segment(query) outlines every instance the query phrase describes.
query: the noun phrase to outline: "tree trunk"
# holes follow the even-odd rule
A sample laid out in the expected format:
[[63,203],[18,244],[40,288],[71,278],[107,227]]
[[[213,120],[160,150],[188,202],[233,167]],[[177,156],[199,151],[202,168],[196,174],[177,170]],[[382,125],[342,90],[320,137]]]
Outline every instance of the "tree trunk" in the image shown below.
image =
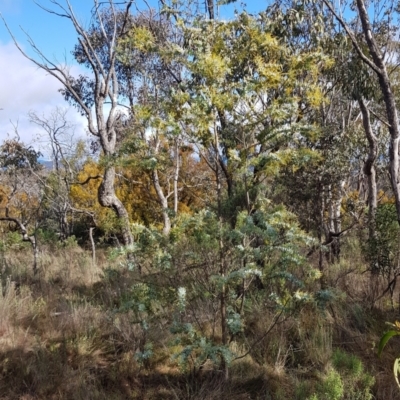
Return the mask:
[[98,198],[99,202],[103,207],[107,207],[111,208],[116,212],[117,216],[121,222],[121,232],[123,240],[123,243],[126,247],[134,243],[133,236],[130,229],[130,225],[129,216],[127,211],[125,207],[115,194],[114,182],[115,178],[115,167],[113,166],[106,167],[102,181],[98,191]]
[[[327,241],[329,240],[330,232],[334,232],[335,227],[334,226],[334,202],[333,197],[332,184],[328,185],[327,184],[326,190],[327,194],[326,203],[328,214],[328,220],[325,229],[325,240]],[[334,243],[332,242],[327,251],[326,256],[328,263],[332,264],[334,262],[333,245]]]
[[363,125],[369,146],[369,153],[364,165],[364,173],[368,179],[368,217],[369,239],[370,243],[376,240],[376,223],[375,221],[377,205],[377,189],[375,163],[378,150],[378,138],[374,135],[370,121],[370,114],[363,98],[358,100],[363,119]]
[[326,288],[326,282],[324,274],[324,261],[323,236],[326,236],[325,221],[324,217],[325,211],[325,197],[324,199],[325,194],[324,185],[320,181],[320,192],[319,190],[320,196],[319,223],[318,239],[319,243],[319,270],[321,275],[320,278],[320,285],[322,291]]
[[369,153],[364,165],[364,173],[368,179],[368,233],[369,231],[368,239],[369,255],[371,266],[370,287],[372,303],[376,299],[379,289],[379,266],[376,259],[377,242],[376,221],[377,197],[377,189],[375,163],[378,150],[378,140],[373,132],[370,120],[370,114],[363,98],[359,98],[358,102],[359,104],[363,119],[363,125],[369,146]]
[[96,264],[96,249],[94,240],[93,235],[93,230],[95,229],[94,227],[90,227],[89,230],[89,238],[91,243],[92,255],[92,266],[94,267]]
[[[330,206],[330,233],[338,234],[342,231],[341,216],[341,208],[343,197],[343,191],[346,180],[342,180],[336,185],[336,189],[331,193]],[[331,256],[330,259],[331,263],[340,261],[340,237],[338,236],[333,238],[330,251]]]
[[171,222],[169,214],[168,201],[166,197],[163,192],[163,191],[159,182],[158,172],[156,168],[152,172],[152,178],[153,184],[157,194],[160,204],[162,208],[163,224],[163,234],[167,236],[169,234],[171,227]]
[[[226,267],[224,249],[224,243],[222,234],[223,230],[222,200],[222,187],[219,167],[221,166],[221,159],[218,151],[219,147],[219,138],[217,130],[215,130],[215,144],[214,142],[215,150],[215,173],[217,188],[217,201],[219,225],[219,273],[221,278],[224,280],[227,272]],[[221,341],[223,346],[228,346],[227,308],[226,299],[227,295],[226,284],[223,282],[220,292],[220,303],[221,325]],[[223,377],[226,381],[229,377],[229,371],[227,363],[222,354],[221,357],[221,368],[223,372]]]
[[206,7],[209,15],[209,19],[212,20],[214,20],[215,16],[214,9],[214,0],[206,0]]
[[175,139],[175,147],[174,151],[175,155],[175,161],[174,182],[174,209],[175,217],[177,216],[178,210],[178,199],[179,201],[178,194],[178,184],[180,168],[180,164],[179,145],[179,139]]
[[29,242],[30,242],[32,247],[34,260],[33,261],[33,271],[35,275],[37,272],[37,262],[39,250],[37,245],[37,241],[35,236],[33,235],[29,238]]
[[[159,181],[159,177],[157,167],[155,167],[152,172],[152,179],[153,185],[156,191],[159,202],[162,208],[163,224],[163,233],[166,237],[170,233],[171,227],[171,222],[169,214],[168,200],[163,191]],[[159,150],[160,141],[157,137],[155,140],[154,154],[157,155]]]

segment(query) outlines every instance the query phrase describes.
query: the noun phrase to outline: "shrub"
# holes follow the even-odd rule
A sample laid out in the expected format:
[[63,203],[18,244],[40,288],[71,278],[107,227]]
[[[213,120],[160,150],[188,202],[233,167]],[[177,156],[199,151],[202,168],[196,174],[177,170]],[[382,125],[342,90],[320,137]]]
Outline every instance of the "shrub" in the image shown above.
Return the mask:
[[344,387],[342,379],[339,373],[335,370],[331,369],[324,379],[317,385],[317,392],[319,400],[338,400],[342,399],[344,392]]

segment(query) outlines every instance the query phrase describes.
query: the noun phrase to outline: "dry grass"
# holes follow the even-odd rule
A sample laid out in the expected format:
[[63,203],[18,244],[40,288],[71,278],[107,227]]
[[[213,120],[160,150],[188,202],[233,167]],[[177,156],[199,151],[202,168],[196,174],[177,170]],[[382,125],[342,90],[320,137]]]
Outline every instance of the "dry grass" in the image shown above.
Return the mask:
[[[318,386],[322,376],[331,369],[331,356],[335,348],[357,355],[375,378],[374,394],[376,399],[393,400],[400,397],[391,372],[393,357],[397,350],[394,344],[389,346],[380,361],[376,356],[375,346],[384,328],[384,321],[397,318],[381,306],[371,311],[368,301],[368,277],[344,262],[331,268],[328,278],[337,291],[337,297],[323,310],[313,305],[302,307],[295,315],[284,318],[274,325],[275,314],[259,303],[249,312],[243,337],[239,336],[231,342],[230,349],[235,355],[246,355],[231,364],[229,382],[224,382],[220,373],[207,363],[201,370],[182,372],[170,355],[183,349],[178,345],[174,345],[164,315],[160,318],[154,330],[146,332],[130,311],[117,312],[138,277],[111,265],[105,253],[99,252],[97,265],[92,265],[90,254],[77,247],[63,248],[44,249],[40,257],[40,274],[32,276],[29,249],[8,252],[0,260],[2,264],[0,303],[0,400],[21,399],[30,400],[51,399],[70,400],[113,399],[192,399],[209,400],[227,398],[234,400],[249,399],[289,399],[306,400]],[[217,341],[220,334],[213,309],[203,308],[196,314],[197,327],[204,335]],[[149,339],[153,344],[153,357],[145,363],[139,364],[135,357]],[[266,335],[272,324],[274,328]]]
[[59,249],[41,254],[41,269],[38,276],[32,276],[29,270],[23,266],[29,264],[29,253],[20,252],[7,255],[2,276],[2,292],[0,298],[0,371],[0,392],[4,399],[26,398],[39,399],[99,399],[126,398],[129,383],[138,367],[133,358],[136,344],[129,329],[123,329],[129,326],[124,315],[120,315],[117,322],[98,302],[92,301],[96,294],[94,288],[96,283],[100,283],[102,276],[102,268],[92,265],[89,255],[78,248],[63,250]]

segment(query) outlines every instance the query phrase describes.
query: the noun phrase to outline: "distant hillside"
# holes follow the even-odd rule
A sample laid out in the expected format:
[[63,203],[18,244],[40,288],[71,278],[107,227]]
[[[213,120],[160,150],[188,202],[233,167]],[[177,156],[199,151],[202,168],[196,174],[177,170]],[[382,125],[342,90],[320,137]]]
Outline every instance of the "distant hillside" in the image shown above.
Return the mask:
[[39,163],[44,166],[47,170],[52,170],[53,168],[53,161],[49,160],[39,159]]

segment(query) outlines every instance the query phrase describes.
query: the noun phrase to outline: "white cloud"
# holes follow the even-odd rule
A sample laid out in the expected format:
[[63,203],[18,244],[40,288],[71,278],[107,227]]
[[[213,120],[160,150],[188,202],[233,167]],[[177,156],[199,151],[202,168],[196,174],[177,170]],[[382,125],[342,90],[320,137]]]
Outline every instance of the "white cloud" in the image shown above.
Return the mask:
[[[22,141],[26,143],[35,145],[35,141],[38,128],[29,123],[28,112],[33,111],[40,115],[46,115],[57,106],[62,108],[69,107],[59,92],[61,83],[38,68],[30,61],[23,57],[12,43],[4,44],[0,42],[0,109],[0,144],[8,135],[13,136],[14,132],[13,124],[18,124],[18,130]],[[87,124],[85,118],[81,116],[72,108],[68,111],[68,116],[71,122],[76,125],[75,136],[85,136],[86,128]],[[75,65],[72,69],[79,69]]]
[[3,13],[8,12],[6,13],[11,13],[16,14],[20,12],[21,8],[21,0],[0,0],[0,8]]

